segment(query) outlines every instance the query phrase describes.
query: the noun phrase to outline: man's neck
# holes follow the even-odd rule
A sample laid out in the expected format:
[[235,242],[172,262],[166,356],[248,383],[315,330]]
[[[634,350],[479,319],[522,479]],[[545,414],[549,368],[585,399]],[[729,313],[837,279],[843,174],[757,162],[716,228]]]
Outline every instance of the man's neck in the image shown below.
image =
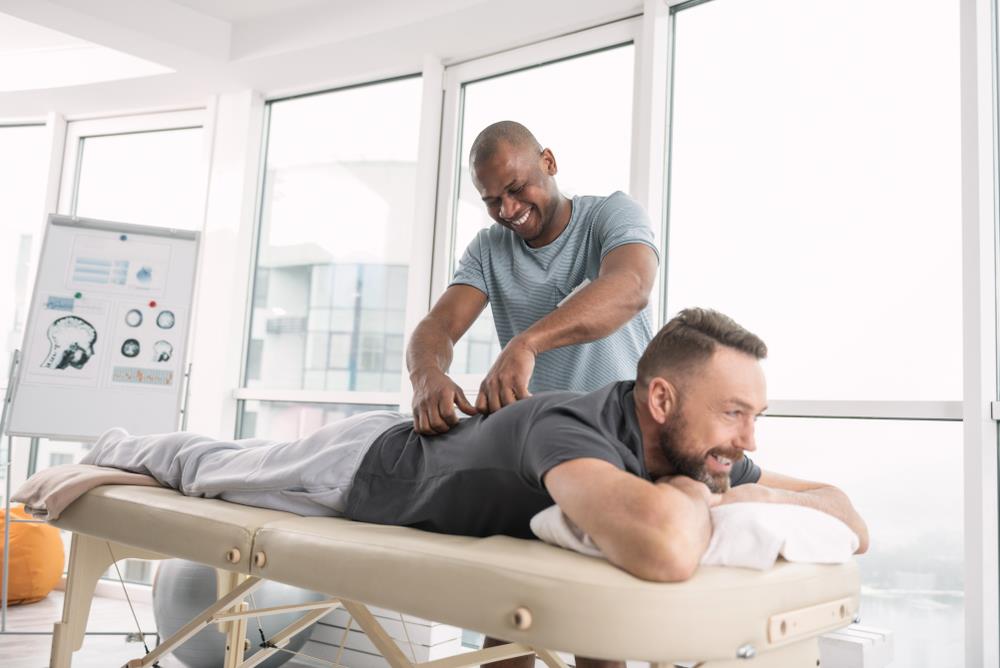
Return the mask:
[[646,393],[637,390],[634,394],[634,403],[636,416],[640,429],[642,441],[643,459],[647,473],[654,479],[661,477],[669,473],[669,465],[666,461],[660,448],[660,437],[661,425],[652,418],[646,403]]
[[558,239],[568,225],[572,215],[572,200],[559,193],[558,197],[559,201],[553,216],[551,231],[547,230],[544,239],[537,240],[527,243],[531,248],[539,248],[547,245]]

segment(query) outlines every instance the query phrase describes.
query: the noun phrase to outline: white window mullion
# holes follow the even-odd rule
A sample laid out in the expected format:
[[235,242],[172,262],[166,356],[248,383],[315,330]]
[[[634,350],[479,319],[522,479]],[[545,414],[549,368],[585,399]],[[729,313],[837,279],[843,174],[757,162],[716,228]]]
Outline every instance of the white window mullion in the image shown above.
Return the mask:
[[863,419],[921,420],[962,421],[963,404],[959,401],[829,401],[807,400],[771,400],[765,414],[770,417],[824,418]]
[[60,177],[63,167],[62,163],[65,147],[67,131],[67,122],[61,114],[54,112],[47,115],[46,126],[49,137],[49,167],[44,206],[45,214],[57,211],[60,188]]
[[194,300],[194,320],[197,324],[191,344],[192,373],[188,406],[187,428],[193,431],[212,434],[231,433],[236,422],[236,402],[228,398],[228,391],[239,381],[242,358],[244,319],[250,286],[256,199],[264,109],[263,98],[255,91],[242,91],[218,96],[212,103],[206,132],[211,148],[209,171],[210,190],[207,194],[199,262],[199,283]]
[[995,250],[996,229],[994,152],[996,148],[994,109],[997,77],[993,38],[996,19],[993,0],[962,0],[960,7],[962,154],[963,265],[963,355],[965,518],[965,665],[970,666],[997,665],[1000,660],[1000,617],[997,612],[1000,595],[998,548],[997,471],[997,424],[992,420],[991,403],[997,400],[997,361],[996,302],[997,276]]
[[404,358],[401,364],[400,396],[396,398],[402,407],[408,408],[412,402],[412,389],[405,359],[405,349],[416,326],[429,310],[433,288],[432,273],[434,269],[435,248],[437,244],[435,232],[437,207],[436,191],[438,186],[438,165],[441,159],[440,153],[444,86],[444,68],[440,59],[428,54],[424,60],[422,71],[422,91],[420,133],[417,163],[415,217],[412,233],[407,286],[406,317],[404,328]]
[[445,69],[443,81],[444,88],[437,190],[437,204],[433,254],[433,266],[431,280],[431,303],[443,292],[450,278],[452,262],[452,246],[458,185],[456,173],[460,160],[457,154],[461,127],[461,103],[462,93],[461,82],[454,69]]
[[390,405],[394,406],[400,404],[400,393],[394,392],[378,392],[347,390],[305,390],[283,389],[247,388],[236,388],[231,396],[238,401],[280,402],[285,403],[294,402],[298,403],[337,404]]
[[667,234],[665,213],[668,115],[670,36],[672,18],[668,6],[661,0],[645,0],[642,22],[636,41],[630,181],[630,194],[644,206],[653,224],[661,254],[661,267],[652,290],[651,306],[654,324],[665,321],[663,308],[665,292],[663,279],[667,256],[666,249]]

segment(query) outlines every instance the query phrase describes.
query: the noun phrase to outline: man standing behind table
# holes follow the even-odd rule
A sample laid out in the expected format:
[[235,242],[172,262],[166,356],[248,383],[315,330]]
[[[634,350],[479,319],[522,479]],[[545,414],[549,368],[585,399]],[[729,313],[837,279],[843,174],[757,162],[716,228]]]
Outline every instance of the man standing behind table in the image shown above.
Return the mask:
[[[656,271],[658,257],[647,215],[636,202],[620,191],[606,197],[562,195],[556,184],[557,162],[550,148],[543,148],[528,129],[514,121],[500,121],[481,131],[469,151],[472,180],[495,224],[479,232],[466,249],[451,284],[414,331],[407,350],[407,363],[414,392],[413,407],[415,429],[422,434],[443,433],[458,422],[455,405],[465,414],[491,413],[534,392],[550,390],[592,391],[616,380],[633,378],[636,363],[652,336],[651,317],[646,307]],[[474,407],[447,373],[455,344],[490,303],[502,351],[484,379]]]

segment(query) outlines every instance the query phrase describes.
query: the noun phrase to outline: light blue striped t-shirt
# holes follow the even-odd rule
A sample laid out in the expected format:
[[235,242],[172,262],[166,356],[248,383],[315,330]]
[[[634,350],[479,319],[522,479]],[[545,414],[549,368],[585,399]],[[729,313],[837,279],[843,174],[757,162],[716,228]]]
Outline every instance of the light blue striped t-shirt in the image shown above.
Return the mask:
[[[549,313],[584,281],[596,279],[604,256],[613,249],[626,244],[639,243],[649,246],[658,255],[648,217],[640,205],[624,193],[616,192],[607,197],[579,196],[573,198],[570,222],[559,237],[546,246],[533,249],[513,232],[498,224],[482,229],[467,247],[451,284],[471,285],[486,294],[491,306],[500,343],[503,347],[515,336]],[[543,352],[538,357],[528,389],[533,392],[556,390],[593,391],[614,381],[634,379],[638,360],[652,336],[651,316],[648,307],[637,314],[617,331],[602,339]]]

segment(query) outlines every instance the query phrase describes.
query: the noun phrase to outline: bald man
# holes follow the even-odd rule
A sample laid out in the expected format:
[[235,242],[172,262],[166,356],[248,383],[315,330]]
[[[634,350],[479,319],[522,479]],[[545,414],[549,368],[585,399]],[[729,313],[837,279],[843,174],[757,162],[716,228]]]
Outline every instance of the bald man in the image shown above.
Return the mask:
[[[526,127],[513,121],[501,121],[482,130],[470,149],[470,174],[491,218],[498,223],[480,231],[467,248],[449,287],[414,331],[407,350],[407,364],[414,392],[413,409],[415,429],[422,434],[444,433],[459,421],[455,406],[467,415],[492,413],[535,392],[550,390],[593,391],[614,381],[633,378],[637,362],[653,333],[647,304],[659,260],[647,214],[636,202],[620,191],[606,197],[562,195],[556,183],[557,163],[552,150],[543,147]],[[474,406],[448,374],[454,346],[487,305],[491,305],[498,336],[503,349],[485,377]]]

